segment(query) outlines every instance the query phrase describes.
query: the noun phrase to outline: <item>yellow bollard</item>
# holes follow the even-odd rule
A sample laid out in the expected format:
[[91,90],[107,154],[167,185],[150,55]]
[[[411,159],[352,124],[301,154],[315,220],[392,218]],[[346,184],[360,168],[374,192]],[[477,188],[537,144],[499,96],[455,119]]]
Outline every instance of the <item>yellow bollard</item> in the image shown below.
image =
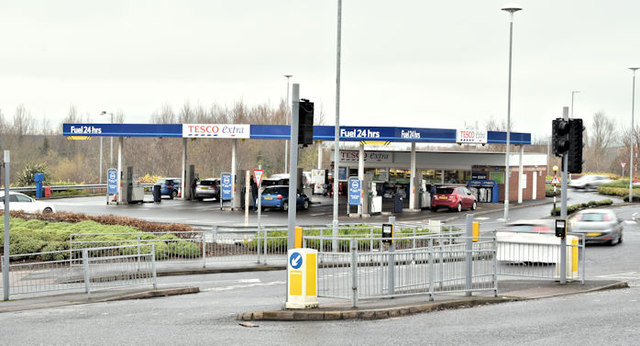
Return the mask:
[[303,244],[303,240],[302,242],[303,236],[303,231],[302,227],[296,227],[295,229],[294,248],[302,248]]
[[578,276],[578,241],[577,239],[573,239],[571,243],[572,247],[571,249],[572,263],[572,278],[577,278]]
[[479,237],[479,222],[476,221],[472,223],[472,230],[473,242],[477,242]]

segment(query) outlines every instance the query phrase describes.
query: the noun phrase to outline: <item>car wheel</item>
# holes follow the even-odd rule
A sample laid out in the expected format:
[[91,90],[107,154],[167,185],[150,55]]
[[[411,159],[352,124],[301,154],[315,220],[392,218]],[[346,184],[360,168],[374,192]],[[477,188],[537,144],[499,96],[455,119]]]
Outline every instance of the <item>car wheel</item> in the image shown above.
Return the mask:
[[50,207],[46,207],[45,209],[44,207],[43,214],[45,214],[52,213],[53,211]]
[[173,199],[177,197],[177,191],[173,190],[170,195],[170,198]]
[[437,207],[432,206],[431,209],[432,212],[436,212],[437,211]]
[[283,211],[288,211],[288,202],[283,202],[283,203],[282,207]]
[[462,205],[463,204],[459,203],[458,202],[457,209],[456,208],[457,212],[461,212],[462,210]]
[[309,201],[307,200],[306,199],[303,203],[303,209],[306,210],[309,208]]
[[477,204],[475,200],[472,205],[472,209],[471,207],[472,210],[476,210],[477,206]]

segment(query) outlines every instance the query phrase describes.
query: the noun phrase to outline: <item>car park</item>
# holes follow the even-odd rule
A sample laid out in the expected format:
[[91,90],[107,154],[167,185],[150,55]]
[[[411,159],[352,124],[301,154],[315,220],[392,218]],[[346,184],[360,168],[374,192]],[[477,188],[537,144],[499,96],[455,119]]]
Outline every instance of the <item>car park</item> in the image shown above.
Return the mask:
[[[289,207],[289,186],[282,185],[267,186],[262,193],[261,204],[262,209],[271,208],[277,208],[286,211]],[[310,200],[305,194],[298,190],[297,192],[296,205],[298,209],[308,209],[310,205]]]
[[[55,213],[55,208],[52,203],[46,202],[38,201],[22,193],[16,192],[9,192],[9,206],[10,210],[15,211],[23,211],[26,213]],[[0,210],[4,210],[4,206],[5,196],[4,192],[0,192]]]
[[181,178],[160,178],[156,181],[155,185],[160,185],[161,192],[161,196],[168,196],[172,199],[177,197],[180,192],[181,186]]
[[459,212],[465,209],[475,210],[477,206],[477,202],[475,197],[470,190],[463,186],[438,186],[436,189],[436,193],[432,197],[431,208],[433,212],[442,207],[446,207],[450,210],[456,210]]
[[623,220],[618,218],[612,209],[587,209],[579,212],[569,218],[568,226],[569,232],[584,234],[586,243],[606,243],[610,245],[615,245],[623,242]]
[[569,186],[575,189],[591,189],[596,188],[602,185],[607,184],[612,182],[612,180],[606,176],[600,175],[585,175],[576,179],[572,179]]
[[220,195],[220,190],[221,186],[220,179],[216,178],[207,178],[201,180],[196,184],[194,198],[201,201],[206,198],[214,198],[219,201]]

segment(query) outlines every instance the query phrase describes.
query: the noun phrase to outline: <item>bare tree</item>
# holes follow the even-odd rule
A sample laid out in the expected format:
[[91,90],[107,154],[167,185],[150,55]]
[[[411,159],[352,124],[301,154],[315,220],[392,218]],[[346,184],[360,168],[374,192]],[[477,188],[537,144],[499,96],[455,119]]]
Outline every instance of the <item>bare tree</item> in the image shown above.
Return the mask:
[[589,171],[599,171],[610,168],[610,160],[607,154],[608,149],[617,137],[615,127],[614,121],[607,117],[604,112],[601,111],[594,114],[593,122],[588,133],[586,144],[587,144],[585,159],[585,168]]

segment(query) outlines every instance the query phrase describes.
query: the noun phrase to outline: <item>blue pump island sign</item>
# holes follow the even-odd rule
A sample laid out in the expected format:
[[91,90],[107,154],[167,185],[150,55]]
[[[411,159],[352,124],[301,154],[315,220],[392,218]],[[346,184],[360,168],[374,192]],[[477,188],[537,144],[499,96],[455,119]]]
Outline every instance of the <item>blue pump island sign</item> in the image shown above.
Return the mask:
[[229,173],[223,173],[221,176],[222,193],[222,197],[220,197],[224,200],[231,200],[232,198],[233,185],[232,180],[232,175]]
[[110,168],[107,173],[107,193],[111,195],[116,194],[117,194],[117,169],[113,168]]
[[349,205],[360,205],[361,201],[361,181],[356,177],[350,177],[348,182],[349,190],[348,188],[349,194]]

